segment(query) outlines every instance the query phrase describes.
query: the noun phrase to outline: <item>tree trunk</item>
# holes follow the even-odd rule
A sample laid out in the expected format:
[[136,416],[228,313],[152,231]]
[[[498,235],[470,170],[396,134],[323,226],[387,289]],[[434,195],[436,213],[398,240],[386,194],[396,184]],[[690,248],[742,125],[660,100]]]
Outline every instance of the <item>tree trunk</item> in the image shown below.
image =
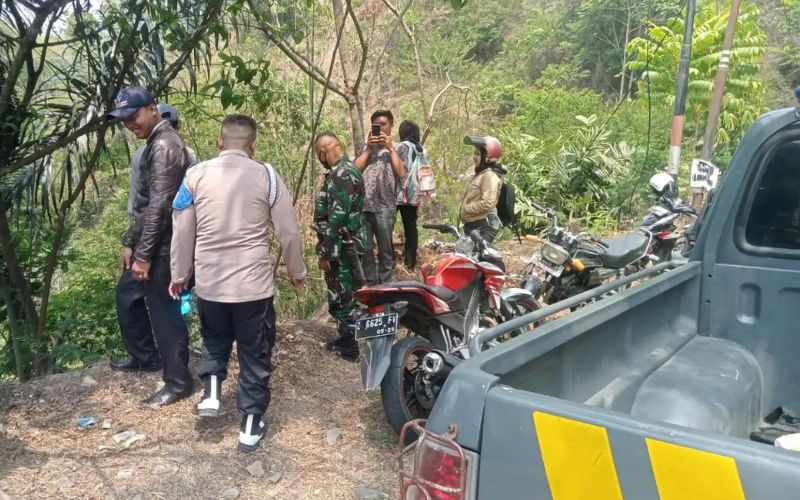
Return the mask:
[[[356,62],[343,30],[343,38],[339,46],[339,57],[347,95],[346,100],[350,117],[354,152],[357,156],[365,146],[363,105],[360,100],[358,88],[356,84],[358,78],[354,74],[358,72]],[[347,19],[347,7],[343,0],[332,0],[336,31],[340,32]]]
[[0,292],[6,305],[10,338],[15,364],[16,375],[19,382],[23,382],[27,380],[27,371],[25,367],[20,344],[22,340],[20,333],[18,320],[15,306],[11,291],[5,276],[0,276]]
[[41,352],[44,347],[44,340],[39,334],[38,326],[39,320],[36,306],[31,295],[29,285],[20,266],[16,253],[7,215],[8,207],[0,202],[0,247],[2,247],[2,254],[5,259],[9,277],[10,286],[18,291],[26,326],[35,341],[37,354]]
[[625,84],[626,76],[627,54],[627,46],[629,42],[631,30],[630,31],[631,15],[631,10],[629,5],[628,10],[625,31],[625,39],[623,47],[622,66],[620,84],[619,96],[619,100],[622,101],[625,97]]

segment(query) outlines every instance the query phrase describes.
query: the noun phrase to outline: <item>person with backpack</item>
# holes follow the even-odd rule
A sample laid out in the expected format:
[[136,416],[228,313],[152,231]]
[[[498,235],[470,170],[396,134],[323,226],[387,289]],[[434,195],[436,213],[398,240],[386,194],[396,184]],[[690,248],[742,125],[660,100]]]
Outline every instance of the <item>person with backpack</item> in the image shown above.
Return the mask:
[[[475,166],[475,173],[468,186],[460,206],[460,219],[464,224],[464,232],[469,233],[478,229],[483,239],[491,244],[503,224],[497,212],[501,207],[507,213],[506,203],[509,197],[508,189],[511,187],[503,183],[503,177],[508,173],[499,163],[502,153],[502,145],[497,138],[490,136],[465,136],[464,143],[475,147],[473,158]],[[506,192],[501,203],[501,190]],[[513,204],[513,199],[509,201]]]
[[[121,119],[124,126],[139,139],[147,141],[139,162],[140,176],[133,201],[131,222],[123,240],[123,250],[120,261],[121,275],[116,291],[117,313],[121,332],[129,357],[111,360],[111,369],[128,372],[163,371],[164,387],[143,402],[155,407],[163,407],[189,396],[194,389],[194,380],[188,368],[189,352],[189,336],[187,327],[181,312],[180,302],[172,298],[167,291],[170,281],[170,249],[172,234],[171,205],[187,169],[193,162],[183,141],[167,119],[163,118],[151,93],[143,87],[123,88],[117,96],[114,109],[108,115],[109,119]],[[141,311],[145,303],[150,322],[145,321]],[[153,338],[154,333],[157,341],[157,348]]]
[[418,246],[418,231],[417,227],[418,207],[434,197],[435,182],[426,151],[420,141],[420,128],[414,121],[406,120],[399,125],[399,133],[401,144],[406,145],[406,156],[404,160],[408,173],[402,181],[400,189],[398,193],[397,208],[403,222],[405,244],[404,253],[404,264],[408,271],[415,270]]

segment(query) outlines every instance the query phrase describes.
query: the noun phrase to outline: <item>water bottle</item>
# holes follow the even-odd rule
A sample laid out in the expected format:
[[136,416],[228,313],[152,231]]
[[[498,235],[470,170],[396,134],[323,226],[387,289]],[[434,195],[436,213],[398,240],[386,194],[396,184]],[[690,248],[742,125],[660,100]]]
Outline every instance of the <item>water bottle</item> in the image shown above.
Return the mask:
[[180,304],[181,314],[185,315],[189,314],[192,310],[192,296],[191,292],[187,290],[181,293],[180,300]]

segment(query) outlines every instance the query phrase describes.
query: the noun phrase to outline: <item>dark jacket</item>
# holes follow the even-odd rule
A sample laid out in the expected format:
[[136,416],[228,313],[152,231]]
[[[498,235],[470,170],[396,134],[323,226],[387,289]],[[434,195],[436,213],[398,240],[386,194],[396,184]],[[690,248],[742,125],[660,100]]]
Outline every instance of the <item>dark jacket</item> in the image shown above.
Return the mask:
[[137,260],[149,262],[156,256],[168,256],[170,252],[170,245],[172,233],[171,205],[182,181],[189,159],[185,144],[168,122],[161,123],[148,139],[142,157],[141,174],[142,178],[137,188],[133,206],[133,217],[128,230],[123,240],[124,245],[134,249],[134,256]]

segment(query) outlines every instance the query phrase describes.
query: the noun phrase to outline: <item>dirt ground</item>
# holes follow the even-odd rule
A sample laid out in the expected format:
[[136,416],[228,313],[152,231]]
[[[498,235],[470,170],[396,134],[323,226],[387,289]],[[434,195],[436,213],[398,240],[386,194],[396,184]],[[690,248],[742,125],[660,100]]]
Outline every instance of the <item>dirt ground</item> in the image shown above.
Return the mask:
[[[0,491],[14,499],[160,499],[187,498],[210,499],[234,498],[234,487],[242,498],[387,498],[393,495],[395,480],[391,465],[397,439],[384,419],[378,394],[364,394],[357,365],[326,355],[323,342],[335,336],[335,330],[327,325],[303,321],[278,325],[279,342],[275,352],[276,372],[271,383],[273,398],[268,414],[268,434],[262,448],[245,456],[236,451],[239,418],[236,411],[235,388],[237,365],[223,385],[223,414],[213,426],[202,425],[191,413],[199,395],[162,410],[149,409],[138,402],[160,386],[159,374],[132,375],[113,372],[103,363],[83,372],[57,375],[22,385],[0,385]],[[114,442],[113,435],[130,429],[145,437],[126,449]],[[76,423],[76,418],[95,415],[99,424],[83,430]],[[263,471],[252,474],[247,468],[260,460]],[[110,421],[110,429],[102,429],[105,419]]]
[[[24,384],[0,384],[0,499],[115,499],[138,500],[187,498],[206,499],[232,498],[253,499],[378,499],[395,497],[396,479],[391,462],[397,450],[397,438],[385,421],[378,393],[363,393],[358,365],[326,355],[323,344],[336,335],[331,323],[300,321],[278,324],[278,343],[274,353],[276,371],[271,381],[272,401],[268,414],[268,432],[262,448],[247,456],[236,452],[239,418],[236,410],[235,393],[238,367],[234,362],[223,386],[223,414],[213,426],[200,423],[191,413],[200,394],[162,410],[151,409],[138,402],[160,387],[160,374],[131,375],[111,371],[104,362],[85,371],[56,375]],[[510,241],[498,245],[504,255],[513,281],[532,252],[531,245]],[[115,435],[130,430],[143,437],[126,448],[113,440]],[[83,429],[75,421],[90,416],[99,420],[95,426]],[[427,262],[441,250],[421,249],[420,262]],[[414,279],[400,268],[397,279]]]

